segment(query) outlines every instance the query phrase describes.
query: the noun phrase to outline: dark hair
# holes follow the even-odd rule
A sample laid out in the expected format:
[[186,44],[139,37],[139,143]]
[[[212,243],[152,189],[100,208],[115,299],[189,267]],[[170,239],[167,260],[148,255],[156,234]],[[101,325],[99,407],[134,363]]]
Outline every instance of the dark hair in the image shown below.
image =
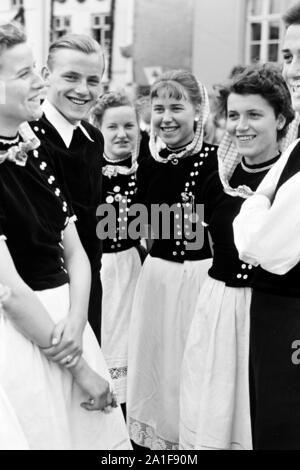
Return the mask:
[[298,1],[298,3],[289,8],[282,18],[286,28],[294,24],[300,24],[300,4]]
[[232,68],[230,71],[228,79],[233,79],[238,75],[243,72],[246,68],[246,66],[241,65],[237,65],[233,67]]
[[21,27],[16,23],[11,22],[6,24],[0,25],[0,54],[5,50],[13,47],[19,44],[25,43],[27,40],[25,33]]
[[103,60],[103,66],[105,62],[104,59],[104,52],[102,48],[98,42],[92,38],[86,35],[74,34],[66,34],[58,39],[50,45],[47,61],[47,64],[50,70],[53,63],[55,53],[59,50],[64,49],[79,51],[88,54],[97,53],[102,56]]
[[101,127],[104,114],[107,109],[117,107],[128,106],[133,108],[136,113],[137,120],[138,122],[138,116],[136,108],[134,104],[126,94],[121,92],[107,92],[100,97],[97,101],[91,112],[91,120],[93,124],[97,127]]
[[278,139],[282,138],[286,133],[288,124],[294,119],[294,112],[292,106],[290,94],[287,86],[279,68],[270,64],[256,65],[247,67],[243,72],[235,77],[227,86],[219,87],[219,94],[218,98],[221,109],[227,114],[227,106],[228,96],[232,93],[243,95],[247,95],[256,94],[262,96],[269,104],[273,108],[276,118],[280,113],[285,117],[286,121],[283,129],[278,131]]
[[185,99],[190,101],[195,107],[201,104],[201,96],[199,86],[197,80],[193,74],[187,71],[183,70],[172,70],[164,73],[158,77],[152,86],[150,92],[150,96],[151,100],[160,96],[171,98],[178,100]]

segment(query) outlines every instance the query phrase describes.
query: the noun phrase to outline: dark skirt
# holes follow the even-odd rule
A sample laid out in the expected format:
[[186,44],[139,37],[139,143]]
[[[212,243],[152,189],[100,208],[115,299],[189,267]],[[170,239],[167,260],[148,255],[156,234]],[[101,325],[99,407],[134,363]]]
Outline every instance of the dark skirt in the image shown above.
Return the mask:
[[300,450],[300,298],[285,297],[263,293],[255,290],[253,292],[250,313],[251,318],[250,331],[250,356],[251,362],[250,371],[253,437],[254,441],[254,449],[258,450],[265,449],[278,449]]

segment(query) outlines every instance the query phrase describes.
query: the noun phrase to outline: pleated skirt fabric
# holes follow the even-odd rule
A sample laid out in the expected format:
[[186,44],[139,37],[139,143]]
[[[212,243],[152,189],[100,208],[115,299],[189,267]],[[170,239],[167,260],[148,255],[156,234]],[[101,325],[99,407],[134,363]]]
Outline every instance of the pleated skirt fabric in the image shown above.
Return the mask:
[[129,339],[128,386],[127,407],[129,432],[131,437],[136,444],[155,450],[173,450],[178,448],[179,442],[179,392],[180,372],[184,349],[190,325],[199,293],[204,279],[211,264],[211,260],[197,261],[187,261],[182,264],[148,256],[143,266],[137,285],[133,308]]
[[[27,447],[31,450],[120,450],[131,449],[127,431],[120,407],[116,408],[112,413],[108,414],[98,411],[89,412],[80,407],[80,403],[89,398],[77,385],[68,371],[47,360],[39,348],[18,331],[8,317],[3,312],[0,316],[0,384],[9,402],[26,442]],[[69,307],[69,286],[66,284],[57,288],[41,291],[36,293],[55,323],[67,315]],[[83,341],[83,356],[92,369],[108,380],[110,380],[108,369],[91,327],[87,325],[84,332]],[[8,417],[5,421],[0,422],[1,429],[5,429]]]
[[187,340],[181,371],[180,402],[180,449],[212,450],[217,449],[231,450],[236,449],[252,449],[249,388],[249,313],[251,297],[251,288],[229,288],[223,282],[215,280],[208,276],[200,293]]
[[106,253],[102,256],[101,279],[103,288],[102,307],[101,344],[103,353],[111,375],[117,395],[119,403],[125,403],[127,390],[128,350],[128,336],[132,310],[133,301],[137,280],[141,270],[141,261],[137,249],[133,247],[127,250],[115,253]]

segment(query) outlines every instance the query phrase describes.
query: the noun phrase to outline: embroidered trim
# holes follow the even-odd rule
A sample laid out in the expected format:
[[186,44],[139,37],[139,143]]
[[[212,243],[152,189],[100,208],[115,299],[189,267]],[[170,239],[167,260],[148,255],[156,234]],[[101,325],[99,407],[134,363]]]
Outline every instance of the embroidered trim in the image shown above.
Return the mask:
[[16,137],[12,139],[4,138],[0,137],[0,143],[5,144],[17,144],[19,141],[19,135],[18,133]]
[[[273,160],[277,157],[274,157],[274,159],[272,159],[272,163],[267,164],[266,166],[262,166],[257,168],[252,168],[246,165],[242,158],[240,163],[242,168],[245,172],[252,173],[257,173],[265,171],[271,169],[274,164]],[[276,156],[279,157],[280,155],[280,154]],[[267,161],[266,163],[268,163]]]
[[[27,153],[30,151],[37,149],[40,145],[40,140],[36,136],[26,121],[19,126],[19,133],[17,137],[17,143],[13,145],[4,151],[0,151],[0,164],[6,160],[13,162],[17,165],[25,167],[28,156]],[[15,141],[9,141],[10,144]],[[20,136],[23,140],[21,141]]]
[[141,446],[146,447],[152,450],[179,450],[179,444],[168,441],[156,435],[152,427],[144,423],[135,420],[129,417],[129,434],[131,439],[137,444]]
[[108,369],[110,374],[112,379],[115,380],[123,377],[127,377],[127,366],[123,366],[125,367],[115,368]]

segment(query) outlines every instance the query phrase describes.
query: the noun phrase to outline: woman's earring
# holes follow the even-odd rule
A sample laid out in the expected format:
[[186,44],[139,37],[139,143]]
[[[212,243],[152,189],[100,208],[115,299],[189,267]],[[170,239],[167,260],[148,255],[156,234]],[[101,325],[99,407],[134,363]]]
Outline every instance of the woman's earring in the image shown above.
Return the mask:
[[199,120],[199,116],[196,116],[194,120],[196,121],[194,122],[198,122]]

